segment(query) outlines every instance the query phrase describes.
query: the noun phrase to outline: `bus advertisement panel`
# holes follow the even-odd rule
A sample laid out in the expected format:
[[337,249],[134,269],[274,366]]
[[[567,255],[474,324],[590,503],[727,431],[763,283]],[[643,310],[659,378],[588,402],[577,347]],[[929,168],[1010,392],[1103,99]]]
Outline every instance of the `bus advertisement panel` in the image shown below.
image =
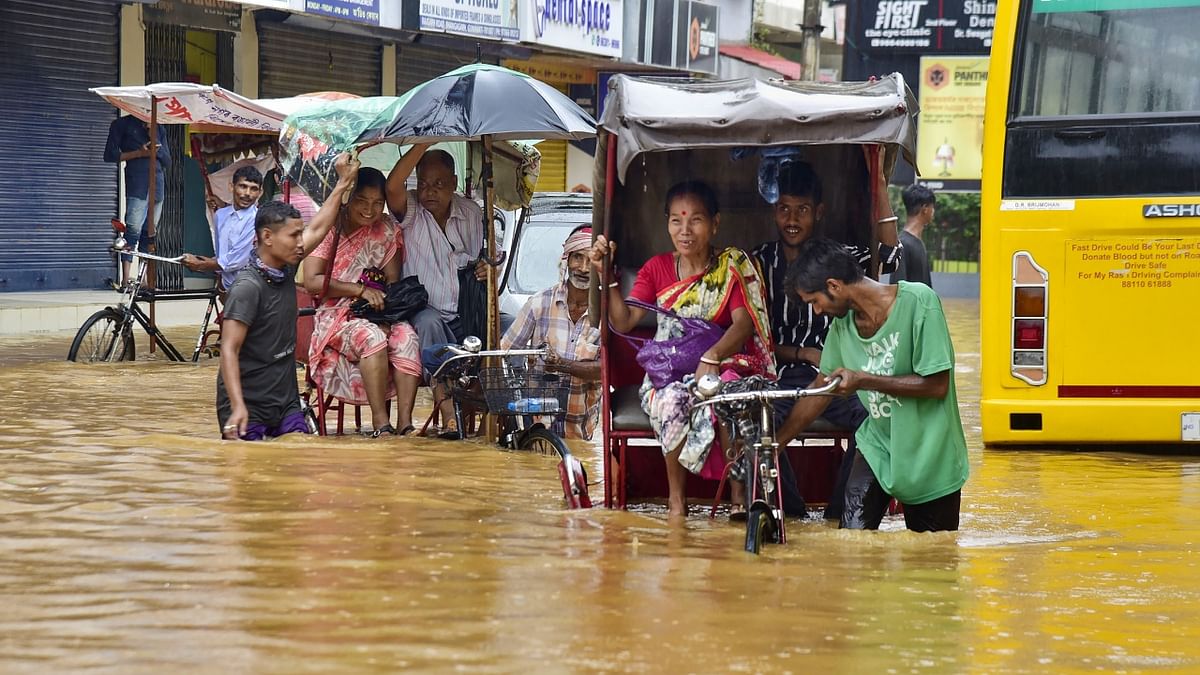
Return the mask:
[[1024,0],[999,4],[989,74],[984,145],[981,246],[982,420],[985,444],[1143,444],[1200,442],[1200,362],[1194,347],[1200,328],[1200,71],[1200,51],[1192,33],[1200,21],[1200,0]]

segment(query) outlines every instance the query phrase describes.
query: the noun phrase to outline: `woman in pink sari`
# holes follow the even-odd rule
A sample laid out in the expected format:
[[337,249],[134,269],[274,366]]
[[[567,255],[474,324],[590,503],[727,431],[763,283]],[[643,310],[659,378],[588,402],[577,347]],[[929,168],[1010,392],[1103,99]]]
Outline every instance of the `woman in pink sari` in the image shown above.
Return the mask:
[[[311,294],[321,294],[331,258],[333,266],[322,308],[316,315],[309,359],[311,377],[329,394],[349,403],[371,406],[373,436],[397,433],[404,436],[413,430],[412,413],[421,373],[417,335],[407,322],[381,326],[351,314],[350,305],[360,297],[376,309],[384,308],[384,285],[400,279],[404,251],[402,233],[393,218],[384,212],[386,178],[377,169],[361,168],[358,174],[356,186],[340,220],[341,235],[333,229],[305,262],[304,286]],[[397,400],[398,415],[397,428],[391,425],[385,402],[394,396]],[[338,241],[336,255],[333,251],[335,235]]]

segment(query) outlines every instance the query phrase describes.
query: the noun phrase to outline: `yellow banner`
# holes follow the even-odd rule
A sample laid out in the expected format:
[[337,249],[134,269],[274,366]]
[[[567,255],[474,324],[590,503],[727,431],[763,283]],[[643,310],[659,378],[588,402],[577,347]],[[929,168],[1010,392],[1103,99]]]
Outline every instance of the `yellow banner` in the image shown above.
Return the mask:
[[922,57],[920,61],[921,82],[919,100],[917,162],[922,181],[950,180],[981,180],[983,127],[988,66],[988,57],[951,57]]
[[596,70],[573,64],[563,59],[540,59],[522,60],[504,59],[501,65],[512,70],[524,73],[549,84],[561,85],[570,84],[596,84]]

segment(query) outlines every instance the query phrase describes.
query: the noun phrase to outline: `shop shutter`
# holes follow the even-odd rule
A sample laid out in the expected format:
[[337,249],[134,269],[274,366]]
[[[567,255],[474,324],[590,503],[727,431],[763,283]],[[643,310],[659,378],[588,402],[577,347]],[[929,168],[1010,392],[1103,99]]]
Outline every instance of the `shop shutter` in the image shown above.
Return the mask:
[[[187,139],[186,126],[179,124],[164,125],[164,133],[173,161],[164,175],[163,211],[155,226],[156,253],[168,257],[184,254],[184,169]],[[146,83],[186,81],[186,46],[188,29],[182,26],[151,22],[146,24],[145,42],[146,58],[145,67]],[[184,270],[180,265],[160,264],[156,266],[156,288],[168,290],[179,290],[183,288]]]
[[[396,95],[402,94],[417,85],[459,67],[476,61],[474,48],[459,49],[427,46],[420,44],[407,44],[401,43],[396,45]],[[484,62],[494,64],[499,63],[493,58],[485,56]]]
[[264,22],[258,24],[260,77],[259,94],[260,98],[279,98],[320,91],[339,91],[364,96],[378,96],[381,92],[381,70],[382,44],[377,40],[364,37]]
[[114,266],[107,248],[111,242],[110,219],[118,214],[118,166],[102,161],[109,124],[118,116],[114,108],[87,88],[118,84],[118,4],[110,0],[3,0],[0,4],[0,85],[8,102],[0,129],[0,144],[7,158],[0,165],[0,226],[0,291],[96,288],[113,275]]
[[546,140],[535,145],[541,154],[541,169],[535,189],[538,192],[561,192],[566,191],[567,165],[567,151],[568,141],[562,140]]

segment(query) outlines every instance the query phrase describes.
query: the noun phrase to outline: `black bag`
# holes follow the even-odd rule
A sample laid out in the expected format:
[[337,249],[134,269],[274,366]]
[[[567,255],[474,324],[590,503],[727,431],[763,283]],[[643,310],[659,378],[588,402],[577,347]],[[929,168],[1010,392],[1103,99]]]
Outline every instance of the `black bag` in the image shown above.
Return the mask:
[[365,300],[359,299],[351,304],[351,311],[357,317],[369,320],[374,323],[391,324],[407,321],[427,306],[429,297],[426,288],[421,284],[416,276],[410,276],[387,285],[385,292],[385,304],[383,310],[375,310]]
[[463,337],[474,336],[486,340],[488,310],[486,281],[479,281],[475,275],[475,261],[470,264],[458,270],[459,292],[459,316],[460,328]]

